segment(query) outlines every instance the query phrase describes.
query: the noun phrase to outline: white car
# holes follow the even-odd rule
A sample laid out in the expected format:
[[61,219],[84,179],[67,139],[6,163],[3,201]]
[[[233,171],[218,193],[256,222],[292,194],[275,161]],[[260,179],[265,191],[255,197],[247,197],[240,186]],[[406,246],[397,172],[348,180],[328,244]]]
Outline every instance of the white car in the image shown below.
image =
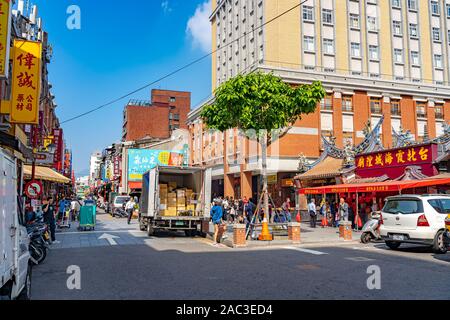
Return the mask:
[[396,249],[403,243],[407,243],[422,244],[432,246],[434,252],[442,254],[447,252],[447,248],[444,242],[445,223],[445,219],[450,212],[450,196],[446,195],[401,195],[397,196],[388,197],[382,211],[382,219],[380,229],[380,235],[390,249]]

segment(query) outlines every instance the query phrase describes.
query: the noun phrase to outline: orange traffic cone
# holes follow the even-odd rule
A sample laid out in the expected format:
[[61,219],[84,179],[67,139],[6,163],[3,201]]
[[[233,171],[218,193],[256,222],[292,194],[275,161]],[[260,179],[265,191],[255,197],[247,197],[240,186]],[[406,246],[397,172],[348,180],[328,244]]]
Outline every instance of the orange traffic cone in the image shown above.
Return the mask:
[[267,220],[265,217],[262,223],[262,231],[258,238],[258,240],[265,241],[272,241],[273,239],[272,234],[270,234],[270,233]]

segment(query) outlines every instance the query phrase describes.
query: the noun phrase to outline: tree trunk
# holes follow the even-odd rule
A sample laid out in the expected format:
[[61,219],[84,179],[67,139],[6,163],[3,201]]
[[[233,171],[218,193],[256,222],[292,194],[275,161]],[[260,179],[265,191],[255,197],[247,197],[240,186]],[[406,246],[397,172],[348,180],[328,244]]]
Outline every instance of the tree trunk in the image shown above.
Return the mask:
[[268,189],[267,168],[267,130],[266,132],[265,130],[263,135],[260,139],[262,158],[262,165],[263,187],[263,193],[264,199],[263,197],[264,205],[264,216],[267,221],[269,221],[269,215],[268,194]]

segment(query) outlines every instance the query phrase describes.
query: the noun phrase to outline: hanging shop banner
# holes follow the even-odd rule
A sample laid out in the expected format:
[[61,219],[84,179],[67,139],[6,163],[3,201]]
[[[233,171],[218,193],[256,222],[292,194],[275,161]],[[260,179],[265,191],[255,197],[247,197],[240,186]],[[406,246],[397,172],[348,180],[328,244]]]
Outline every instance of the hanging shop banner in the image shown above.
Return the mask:
[[52,141],[55,145],[54,162],[54,168],[59,172],[62,168],[62,163],[63,145],[63,133],[62,129],[53,129],[52,135],[54,140]]
[[356,170],[355,171],[356,175],[362,178],[380,177],[381,176],[386,175],[391,179],[395,179],[401,176],[405,172],[405,168],[409,166],[419,166],[424,174],[428,176],[436,175],[436,170],[433,164],[433,162],[437,155],[437,144],[425,144],[423,145],[418,145],[386,150],[378,152],[363,154],[356,156],[355,161]]
[[183,152],[177,151],[154,150],[144,149],[128,149],[128,181],[142,181],[142,175],[149,170],[157,166],[183,166]]
[[11,24],[11,20],[12,0],[0,0],[0,78],[8,78],[9,70],[9,60],[10,44]]
[[14,51],[12,89],[11,118],[10,122],[17,123],[38,124],[39,98],[41,75],[41,65],[42,45],[38,42],[19,40],[14,40]]

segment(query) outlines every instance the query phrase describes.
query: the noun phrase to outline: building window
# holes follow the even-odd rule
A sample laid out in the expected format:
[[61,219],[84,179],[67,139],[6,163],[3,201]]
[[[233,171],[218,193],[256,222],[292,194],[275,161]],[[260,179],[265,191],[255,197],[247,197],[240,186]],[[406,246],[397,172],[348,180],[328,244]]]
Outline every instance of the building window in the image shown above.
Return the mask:
[[400,101],[396,100],[392,100],[391,103],[391,115],[397,116],[401,116]]
[[356,58],[360,58],[361,56],[360,48],[360,44],[358,43],[352,42],[351,45],[351,56]]
[[303,9],[303,20],[305,21],[314,22],[313,7],[308,6],[304,6]]
[[393,34],[397,36],[401,36],[402,35],[402,31],[401,22],[399,21],[393,21]]
[[170,97],[169,100],[169,102],[175,102],[176,100],[176,98],[174,97]]
[[418,33],[417,24],[410,23],[409,25],[409,29],[410,37],[413,38],[418,38]]
[[332,95],[328,94],[321,100],[320,104],[321,110],[332,110]]
[[392,0],[392,7],[397,8],[401,8],[401,1],[399,0]]
[[434,64],[435,68],[443,68],[442,55],[438,55],[436,53],[434,56]]
[[446,4],[446,7],[447,17],[450,18],[450,4]]
[[324,52],[326,54],[334,54],[334,40],[330,39],[325,39],[323,40]]
[[426,102],[416,102],[416,110],[417,116],[422,118],[426,118],[427,114],[427,109],[426,104],[427,106]]
[[439,104],[441,105],[435,105],[435,119],[441,120],[444,119],[443,109],[443,105]]
[[394,59],[395,63],[403,63],[403,50],[401,49],[394,49]]
[[440,7],[438,2],[436,1],[431,1],[431,11],[433,15],[439,15],[440,13]]
[[433,26],[432,31],[432,33],[433,41],[438,42],[440,42],[441,41],[440,36],[440,28],[434,28]]
[[343,96],[342,101],[342,111],[347,112],[353,112],[353,108],[352,97],[350,96]]
[[333,18],[333,14],[332,10],[326,9],[322,9],[322,20],[324,24],[334,24]]
[[367,19],[368,25],[368,31],[375,32],[377,31],[377,25],[376,18],[374,17],[370,17],[370,15]]
[[315,50],[314,37],[309,36],[305,36],[304,39],[304,49],[305,51],[309,51],[314,52]]
[[417,0],[407,0],[408,8],[408,9],[413,11],[417,11]]
[[350,28],[356,29],[360,29],[360,22],[359,15],[354,14],[350,14]]
[[416,65],[416,66],[420,65],[419,52],[415,51],[411,51],[411,61],[412,65]]
[[379,60],[379,50],[378,46],[370,45],[369,46],[369,58],[372,60]]
[[379,98],[371,97],[370,100],[370,109],[372,114],[380,114],[382,113],[381,106],[381,99]]

